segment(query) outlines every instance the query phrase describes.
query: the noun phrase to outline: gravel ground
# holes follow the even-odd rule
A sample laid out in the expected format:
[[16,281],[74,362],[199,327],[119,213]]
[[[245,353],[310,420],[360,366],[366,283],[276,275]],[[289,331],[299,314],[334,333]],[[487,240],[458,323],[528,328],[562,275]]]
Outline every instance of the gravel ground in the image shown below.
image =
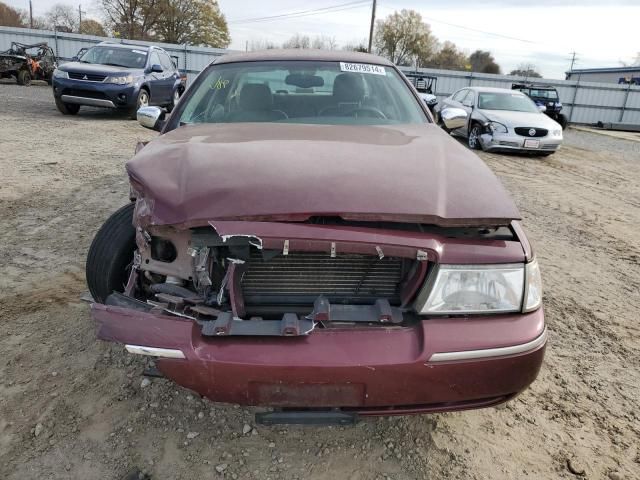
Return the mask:
[[480,154],[513,194],[542,265],[550,340],[542,373],[530,389],[504,407],[462,413],[366,420],[351,428],[255,427],[252,409],[214,404],[164,380],[141,378],[146,360],[124,354],[122,347],[96,341],[87,306],[78,299],[85,288],[83,266],[89,242],[102,221],[127,199],[128,188],[123,168],[137,141],[147,140],[156,135],[119,115],[85,108],[78,117],[63,117],[54,108],[49,87],[22,87],[0,82],[0,167],[4,177],[0,193],[0,259],[0,479],[121,479],[129,472],[144,472],[154,479],[416,479],[640,479],[640,349],[637,311],[640,307],[640,143],[569,130],[562,151],[545,159],[489,154]]

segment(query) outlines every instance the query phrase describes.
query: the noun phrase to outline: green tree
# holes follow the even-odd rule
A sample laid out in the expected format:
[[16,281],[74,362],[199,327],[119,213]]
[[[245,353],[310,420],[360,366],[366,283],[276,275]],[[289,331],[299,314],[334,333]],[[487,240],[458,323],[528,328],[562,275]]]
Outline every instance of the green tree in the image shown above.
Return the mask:
[[230,38],[226,20],[216,0],[160,0],[159,7],[162,13],[154,27],[155,32],[158,39],[169,43],[182,43],[221,48],[226,48],[230,42]]
[[80,29],[80,33],[88,35],[100,36],[103,37],[107,36],[105,29],[101,23],[93,19],[86,19],[81,22]]
[[489,51],[477,50],[471,54],[469,58],[469,63],[471,66],[471,71],[476,72],[496,74],[500,74],[501,72],[500,66],[496,63],[495,59]]
[[375,47],[378,53],[388,58],[397,65],[410,65],[415,58],[425,61],[431,56],[435,48],[437,41],[431,32],[429,25],[423,21],[421,16],[417,11],[404,9],[389,15],[386,19],[377,21],[374,38]]
[[24,13],[4,3],[0,2],[0,25],[4,26],[13,27],[23,27],[28,26],[25,17]]
[[458,49],[454,43],[447,41],[446,40],[436,52],[427,64],[426,66],[442,69],[455,70],[466,70],[470,69],[469,59],[463,52]]

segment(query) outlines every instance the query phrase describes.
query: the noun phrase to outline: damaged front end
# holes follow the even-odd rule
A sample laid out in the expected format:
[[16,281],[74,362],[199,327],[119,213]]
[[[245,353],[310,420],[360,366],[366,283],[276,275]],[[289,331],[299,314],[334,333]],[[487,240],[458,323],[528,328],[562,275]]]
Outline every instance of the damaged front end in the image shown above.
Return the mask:
[[[402,245],[399,237],[392,243],[372,243],[369,232],[346,227],[338,228],[315,224],[299,223],[218,221],[207,226],[181,230],[168,226],[138,227],[136,238],[137,247],[129,279],[123,293],[114,293],[106,299],[106,304],[185,318],[197,323],[203,336],[306,336],[314,329],[350,325],[402,325],[417,320],[409,305],[418,288],[424,281],[428,268],[429,254],[417,246]],[[145,212],[143,204],[137,211]]]

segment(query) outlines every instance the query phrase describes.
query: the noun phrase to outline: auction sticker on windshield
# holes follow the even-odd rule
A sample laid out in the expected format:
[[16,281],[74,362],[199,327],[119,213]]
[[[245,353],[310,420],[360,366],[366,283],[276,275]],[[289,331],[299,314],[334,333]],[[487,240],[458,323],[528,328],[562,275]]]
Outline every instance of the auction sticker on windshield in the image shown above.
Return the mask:
[[340,67],[341,71],[359,73],[366,73],[380,75],[386,75],[385,68],[381,66],[369,64],[349,63],[344,62],[340,62]]

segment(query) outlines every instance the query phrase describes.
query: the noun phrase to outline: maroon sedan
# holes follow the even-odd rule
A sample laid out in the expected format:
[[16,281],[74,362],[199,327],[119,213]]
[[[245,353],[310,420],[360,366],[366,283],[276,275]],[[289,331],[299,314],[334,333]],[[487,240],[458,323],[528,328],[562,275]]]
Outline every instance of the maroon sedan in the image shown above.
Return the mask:
[[[349,422],[359,415],[383,415],[446,411],[492,406],[516,396],[536,378],[543,359],[546,340],[539,269],[511,198],[483,161],[436,126],[415,90],[394,65],[379,57],[347,52],[274,51],[222,56],[202,72],[168,119],[157,107],[142,108],[137,115],[141,124],[160,131],[162,135],[141,148],[127,165],[132,201],[109,218],[93,240],[87,260],[87,280],[94,300],[92,311],[101,339],[123,343],[129,352],[157,357],[157,367],[164,376],[215,401],[276,408],[259,419],[264,422]],[[450,129],[464,121],[465,112],[453,110],[440,113]]]

